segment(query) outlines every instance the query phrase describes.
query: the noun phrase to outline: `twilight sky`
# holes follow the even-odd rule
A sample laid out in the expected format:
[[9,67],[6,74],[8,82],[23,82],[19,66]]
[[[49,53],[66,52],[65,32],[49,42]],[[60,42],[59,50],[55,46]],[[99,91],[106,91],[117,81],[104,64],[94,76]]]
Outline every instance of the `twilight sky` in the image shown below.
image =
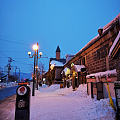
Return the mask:
[[[61,58],[65,58],[65,54],[75,54],[89,42],[93,38],[97,35],[98,28],[102,27],[109,23],[113,19],[120,13],[120,0],[0,0],[0,67],[4,68],[8,62],[8,57],[12,57],[15,61],[12,62],[12,66],[16,66],[20,68],[22,72],[32,72],[33,63],[33,59],[28,58],[27,52],[30,51],[33,53],[32,46],[33,44],[38,42],[40,47],[39,51],[43,51],[43,57],[55,57],[55,52],[58,44],[60,46],[61,52]],[[42,58],[38,60],[44,64],[46,70],[48,69],[48,65],[49,59],[45,58]]]

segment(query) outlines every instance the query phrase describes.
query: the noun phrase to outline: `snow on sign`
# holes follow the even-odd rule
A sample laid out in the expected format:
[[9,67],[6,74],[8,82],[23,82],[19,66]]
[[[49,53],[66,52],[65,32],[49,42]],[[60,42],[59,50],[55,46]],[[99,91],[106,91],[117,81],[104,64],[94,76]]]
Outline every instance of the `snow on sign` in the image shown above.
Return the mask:
[[20,86],[22,87],[19,87],[17,91],[18,95],[25,95],[27,91],[27,90],[25,86]]

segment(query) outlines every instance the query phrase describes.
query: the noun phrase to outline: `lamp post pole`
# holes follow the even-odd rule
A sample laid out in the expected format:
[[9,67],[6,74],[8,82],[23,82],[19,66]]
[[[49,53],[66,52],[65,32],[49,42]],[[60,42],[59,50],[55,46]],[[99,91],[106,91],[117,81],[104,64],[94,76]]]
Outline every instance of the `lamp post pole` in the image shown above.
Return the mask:
[[36,51],[35,49],[34,58],[34,70],[33,81],[32,94],[32,96],[35,96],[35,68],[36,64],[35,66],[36,56]]
[[[37,50],[37,55],[36,59],[37,57],[36,64],[36,86],[38,91],[38,48]],[[37,45],[38,47],[38,42]]]
[[[34,45],[33,44],[33,49],[35,52],[31,57],[31,52],[28,52],[29,58],[33,58],[34,56],[34,68],[33,81],[32,94],[32,96],[35,96],[35,86],[36,86],[38,91],[38,58],[41,58],[42,52],[39,53],[40,57],[38,57],[38,47],[39,49],[38,43]],[[36,85],[35,84],[36,82]]]

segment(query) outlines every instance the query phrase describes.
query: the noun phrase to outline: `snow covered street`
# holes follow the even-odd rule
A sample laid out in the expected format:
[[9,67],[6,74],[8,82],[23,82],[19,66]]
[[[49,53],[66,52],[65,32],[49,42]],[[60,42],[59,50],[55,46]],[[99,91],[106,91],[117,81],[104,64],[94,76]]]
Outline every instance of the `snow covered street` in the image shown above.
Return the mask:
[[72,91],[72,88],[67,88],[59,89],[59,85],[53,85],[49,87],[44,87],[39,89],[39,91],[36,91],[36,93],[34,97],[31,97],[31,114],[30,116],[31,120],[114,120],[115,116],[115,113],[109,104],[109,99],[106,99],[98,101],[94,99],[91,99],[91,97],[87,95],[86,86],[87,85],[82,85],[76,90],[78,91]]

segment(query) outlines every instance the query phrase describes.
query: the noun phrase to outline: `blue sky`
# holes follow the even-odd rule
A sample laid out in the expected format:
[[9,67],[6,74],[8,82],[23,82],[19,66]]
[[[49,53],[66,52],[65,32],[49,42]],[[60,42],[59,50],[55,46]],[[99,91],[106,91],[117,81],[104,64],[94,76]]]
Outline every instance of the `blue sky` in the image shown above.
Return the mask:
[[[40,47],[39,51],[43,51],[43,57],[55,57],[55,50],[59,44],[61,51],[61,58],[65,58],[65,54],[75,54],[83,47],[93,38],[97,35],[97,31],[99,27],[102,27],[107,24],[113,19],[120,13],[120,0],[99,0],[101,1],[95,0],[0,0],[0,56],[0,67],[4,68],[4,67],[8,62],[8,57],[12,57],[15,61],[11,63],[14,66],[18,66],[22,72],[32,72],[33,63],[33,59],[28,58],[27,52],[32,51],[33,53],[32,46],[33,44],[38,42]],[[49,59],[42,58],[38,60],[44,64],[46,71],[48,68],[48,63]]]

